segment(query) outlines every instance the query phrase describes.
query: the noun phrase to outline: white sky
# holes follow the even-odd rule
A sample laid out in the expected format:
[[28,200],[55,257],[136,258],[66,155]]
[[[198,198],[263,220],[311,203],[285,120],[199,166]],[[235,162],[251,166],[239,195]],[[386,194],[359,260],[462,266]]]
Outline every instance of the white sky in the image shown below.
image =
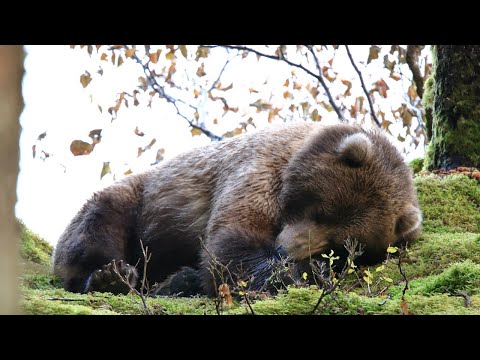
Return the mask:
[[[189,148],[210,143],[209,139],[204,136],[192,136],[185,121],[177,117],[172,106],[156,100],[149,109],[145,106],[124,108],[119,111],[117,119],[112,122],[106,108],[113,105],[118,92],[135,88],[142,73],[138,65],[126,61],[120,68],[114,69],[103,62],[104,73],[101,79],[94,79],[85,90],[80,84],[79,77],[87,69],[93,76],[98,68],[99,62],[91,59],[85,50],[72,50],[65,46],[26,46],[27,55],[25,63],[26,72],[23,84],[25,107],[20,119],[22,128],[20,143],[20,172],[18,180],[16,214],[32,230],[54,245],[70,220],[93,192],[111,184],[114,180],[112,175],[107,175],[100,181],[100,173],[104,161],[110,161],[112,170],[117,179],[128,169],[138,172],[149,167],[154,161],[158,148],[165,148],[165,160]],[[246,95],[242,86],[268,90],[276,87],[282,91],[282,85],[290,72],[289,68],[266,59],[258,63],[254,57],[242,60],[237,57],[229,64],[222,78],[222,84],[228,85],[233,81],[235,85],[229,92],[229,105],[240,107],[239,114],[253,111],[249,106],[259,94]],[[71,141],[78,139],[90,142],[89,131],[102,128],[102,140],[88,156],[73,156],[69,149]],[[233,114],[230,118],[223,119],[216,130],[220,134],[235,127],[238,120]],[[219,56],[220,61],[212,60],[205,65],[207,74],[217,74],[226,56]],[[357,76],[344,58],[345,64],[336,63],[336,67],[353,79]],[[155,146],[138,158],[136,148],[146,146],[153,137],[157,140]],[[212,108],[201,114],[210,129],[210,121],[219,114]],[[258,114],[254,117],[258,129],[267,125],[266,114]],[[54,155],[45,161],[38,159],[42,149]],[[408,155],[409,159],[423,155],[423,146],[419,146],[416,151]],[[352,47],[353,55],[363,55],[366,49],[362,47]],[[332,113],[322,113],[323,121],[334,120],[336,115]],[[271,103],[283,106],[283,96],[273,97]],[[136,126],[146,134],[143,138],[132,133]],[[37,144],[37,159],[32,158],[32,144]],[[37,136],[47,130],[47,137],[39,143]],[[98,111],[97,103],[104,104],[103,115]],[[93,102],[89,97],[93,93]],[[262,84],[267,79],[269,84]]]

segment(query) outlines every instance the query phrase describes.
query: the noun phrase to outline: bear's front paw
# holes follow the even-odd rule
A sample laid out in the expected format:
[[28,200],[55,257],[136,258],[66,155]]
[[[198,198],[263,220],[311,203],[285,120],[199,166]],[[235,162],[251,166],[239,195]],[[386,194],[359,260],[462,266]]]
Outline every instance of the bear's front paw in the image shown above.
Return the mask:
[[94,271],[90,276],[87,281],[84,292],[98,291],[99,292],[110,292],[116,294],[127,294],[132,286],[133,289],[136,286],[138,278],[138,273],[135,268],[122,260],[119,261],[113,260],[111,262],[105,265],[100,269]]
[[163,282],[159,285],[157,291],[156,289],[155,295],[166,296],[173,296],[173,295],[185,297],[189,297],[194,296],[198,294],[205,294],[202,287],[201,282],[201,278],[198,270],[188,267],[183,267],[181,270],[175,273],[170,276]]

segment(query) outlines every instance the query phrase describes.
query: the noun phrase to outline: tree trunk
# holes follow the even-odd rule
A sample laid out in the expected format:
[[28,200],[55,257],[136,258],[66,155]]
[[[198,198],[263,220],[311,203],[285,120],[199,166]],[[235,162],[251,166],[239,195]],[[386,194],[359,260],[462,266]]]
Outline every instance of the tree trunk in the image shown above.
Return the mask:
[[480,167],[480,46],[448,45],[437,45],[432,47],[433,63],[433,117],[432,136],[427,152],[425,165],[428,170],[443,168],[450,169],[460,166]]
[[23,106],[21,87],[23,72],[24,51],[22,46],[0,46],[0,314],[13,314],[19,312],[18,280],[19,274],[19,261],[18,248],[19,230],[15,218],[14,209],[16,201],[16,189],[19,164],[19,116]]

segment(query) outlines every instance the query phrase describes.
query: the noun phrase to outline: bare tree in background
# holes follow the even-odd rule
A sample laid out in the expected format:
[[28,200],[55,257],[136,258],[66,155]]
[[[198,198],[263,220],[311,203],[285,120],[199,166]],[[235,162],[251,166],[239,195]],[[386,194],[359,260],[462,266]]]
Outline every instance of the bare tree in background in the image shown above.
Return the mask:
[[21,85],[24,71],[23,67],[24,51],[22,46],[0,46],[0,195],[0,314],[14,314],[19,312],[18,281],[19,270],[18,249],[19,230],[15,219],[14,209],[16,201],[16,190],[19,161],[19,154],[18,149],[20,128],[19,123],[19,115],[23,108],[23,100],[21,90]]

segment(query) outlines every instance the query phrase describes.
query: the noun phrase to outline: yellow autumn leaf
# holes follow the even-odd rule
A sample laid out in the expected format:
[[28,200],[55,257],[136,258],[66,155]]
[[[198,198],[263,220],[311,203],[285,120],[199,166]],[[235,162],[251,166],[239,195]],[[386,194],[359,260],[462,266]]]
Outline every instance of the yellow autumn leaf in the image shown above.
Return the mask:
[[200,129],[196,128],[192,128],[191,130],[192,136],[197,136],[202,134],[202,131]]
[[370,271],[368,270],[364,270],[364,273],[369,277],[373,276],[372,275]]
[[188,52],[186,46],[187,45],[179,45],[179,49],[180,49],[182,55],[186,58],[187,58]]
[[398,251],[398,247],[394,247],[390,246],[387,249],[387,253],[392,253],[392,254],[397,252]]
[[306,282],[307,279],[307,273],[305,272],[303,272],[302,277]]
[[237,293],[241,296],[244,296],[245,294],[245,292],[244,291],[240,291]]
[[350,274],[354,272],[354,269],[353,268],[349,268],[347,272],[347,274]]
[[329,258],[329,256],[325,254],[321,254],[322,257],[325,258]]
[[110,162],[104,162],[101,172],[101,177],[100,175],[101,180],[106,174],[111,174]]
[[363,278],[366,283],[370,285],[372,284],[372,281],[370,277],[366,276],[363,277]]
[[334,250],[332,249],[329,255],[329,257],[333,256],[334,252]]
[[382,281],[383,280],[387,282],[391,283],[394,281],[390,278],[386,277],[382,277]]
[[243,281],[238,281],[238,282],[237,284],[242,287],[245,288],[247,286],[247,282]]
[[384,267],[386,266],[382,265],[376,268],[376,272],[380,272],[384,270],[386,268]]
[[174,51],[171,51],[165,54],[165,58],[168,60],[172,60],[176,59],[176,57]]

